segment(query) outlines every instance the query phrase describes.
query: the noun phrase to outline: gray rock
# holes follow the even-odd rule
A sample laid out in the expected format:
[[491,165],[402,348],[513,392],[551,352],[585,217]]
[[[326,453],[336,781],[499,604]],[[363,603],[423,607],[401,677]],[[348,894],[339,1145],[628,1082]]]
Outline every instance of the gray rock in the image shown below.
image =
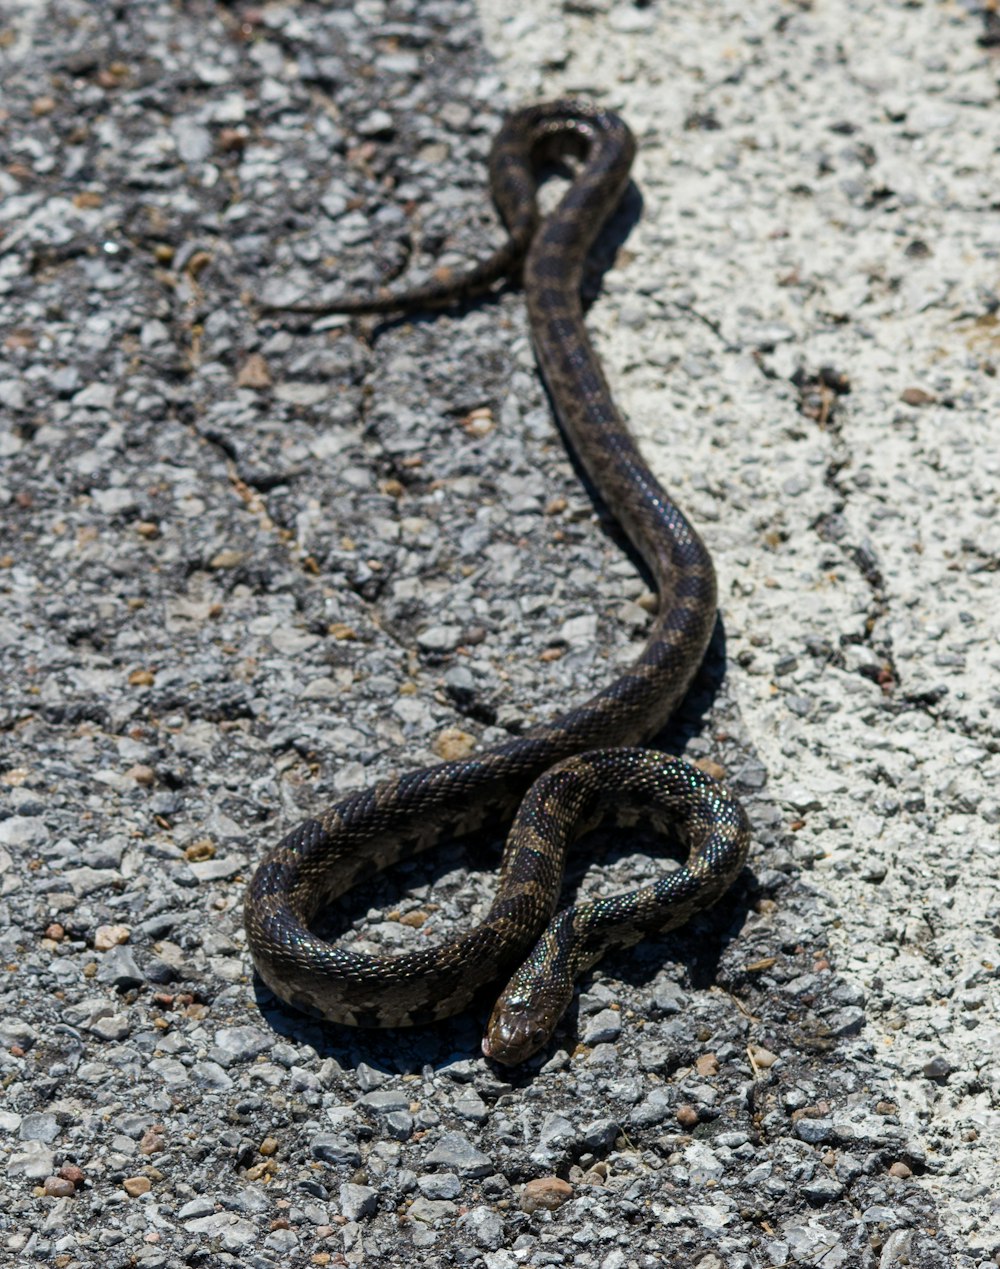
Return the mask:
[[393,1111],[407,1110],[410,1102],[410,1097],[403,1088],[387,1090],[377,1090],[364,1095],[358,1100],[360,1105],[377,1114],[383,1115]]
[[451,651],[461,643],[464,633],[462,627],[454,625],[436,625],[427,628],[417,634],[417,642],[419,647],[425,651],[433,653],[441,653]]
[[461,1176],[478,1177],[488,1175],[493,1169],[492,1162],[488,1156],[476,1147],[463,1135],[456,1132],[444,1133],[426,1157],[425,1162],[430,1166],[437,1166],[455,1171]]
[[936,1056],[923,1063],[922,1072],[925,1077],[932,1080],[947,1080],[955,1068],[945,1056]]
[[612,1149],[618,1137],[621,1133],[621,1127],[614,1119],[604,1118],[595,1120],[583,1126],[580,1132],[580,1138],[584,1148],[592,1153],[600,1156]]
[[804,1118],[798,1120],[795,1124],[795,1135],[801,1140],[811,1144],[818,1144],[831,1139],[834,1135],[834,1128],[832,1120],[828,1118]]
[[357,1067],[355,1072],[358,1084],[363,1093],[368,1093],[386,1084],[389,1078],[387,1074],[372,1067],[366,1063],[360,1062]]
[[54,1152],[42,1141],[26,1141],[22,1148],[11,1153],[6,1162],[6,1172],[9,1177],[22,1176],[29,1179],[39,1180],[51,1175],[54,1167]]
[[274,1041],[272,1036],[254,1027],[246,1025],[218,1029],[215,1034],[215,1043],[211,1053],[212,1058],[224,1067],[252,1061],[270,1049]]
[[208,1196],[199,1196],[182,1205],[176,1213],[177,1218],[184,1221],[198,1217],[202,1217],[211,1214],[215,1211],[215,1200]]
[[384,1123],[386,1129],[392,1138],[399,1141],[409,1140],[415,1129],[415,1118],[409,1111],[394,1111],[385,1116]]
[[104,1013],[100,1016],[95,1018],[87,1027],[88,1031],[102,1040],[110,1042],[123,1040],[130,1035],[132,1029],[128,1014],[112,1014]]
[[694,1142],[683,1151],[683,1158],[688,1171],[691,1185],[702,1186],[718,1182],[725,1174],[725,1167],[713,1150],[701,1142]]
[[97,981],[108,983],[121,991],[143,984],[144,977],[135,960],[134,953],[127,945],[121,944],[113,947],[103,954],[98,964]]
[[504,1237],[503,1221],[499,1213],[485,1206],[478,1206],[471,1209],[459,1218],[458,1227],[464,1237],[470,1238],[476,1245],[491,1250],[495,1250],[500,1247]]
[[0,844],[22,850],[36,849],[48,842],[50,835],[48,829],[42,820],[34,816],[15,815],[0,821]]
[[452,1220],[457,1214],[458,1208],[456,1204],[449,1201],[429,1199],[421,1195],[417,1197],[408,1209],[407,1214],[411,1220],[434,1226],[439,1223]]
[[865,1011],[859,1007],[850,1006],[836,1011],[825,1016],[824,1020],[833,1036],[844,1037],[860,1034],[865,1023]]
[[475,1090],[469,1089],[462,1093],[453,1103],[454,1110],[460,1117],[480,1123],[488,1118],[488,1110],[485,1103]]
[[416,1183],[422,1194],[427,1198],[435,1200],[447,1200],[456,1199],[461,1191],[461,1184],[457,1175],[449,1172],[434,1174],[425,1174],[417,1177]]
[[602,1043],[609,1043],[617,1040],[621,1033],[622,1025],[620,1012],[609,1009],[604,1009],[588,1020],[582,1038],[584,1043],[588,1045],[594,1045]]
[[48,1144],[54,1141],[59,1134],[59,1126],[55,1114],[43,1112],[32,1112],[24,1115],[20,1123],[19,1136],[22,1141],[42,1142]]
[[310,1140],[310,1151],[313,1157],[321,1161],[346,1167],[358,1167],[361,1163],[361,1155],[357,1145],[350,1137],[332,1133],[318,1133]]
[[844,1192],[844,1186],[833,1176],[828,1173],[819,1172],[814,1178],[803,1185],[802,1191],[810,1201],[818,1204],[829,1202],[839,1197]]
[[191,1068],[190,1076],[193,1083],[197,1086],[222,1091],[229,1089],[233,1086],[233,1081],[220,1064],[210,1060],[203,1060],[195,1063]]
[[341,1213],[350,1220],[356,1221],[368,1218],[375,1214],[378,1204],[375,1190],[367,1186],[349,1183],[345,1183],[340,1186],[339,1194]]

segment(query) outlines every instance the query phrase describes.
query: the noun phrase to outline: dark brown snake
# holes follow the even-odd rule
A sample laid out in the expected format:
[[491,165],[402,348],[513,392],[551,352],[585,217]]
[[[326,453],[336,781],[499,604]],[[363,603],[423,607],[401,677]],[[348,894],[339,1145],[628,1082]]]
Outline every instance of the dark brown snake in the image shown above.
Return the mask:
[[[630,668],[588,701],[521,736],[470,757],[399,775],[350,796],[297,828],[265,857],[246,892],[245,921],[252,956],[262,979],[285,1002],[334,1022],[365,1026],[397,1026],[432,1021],[462,1010],[486,983],[512,976],[494,1008],[483,1043],[484,1054],[511,1065],[544,1047],[572,997],[574,980],[611,946],[627,946],[649,933],[671,929],[719,898],[742,868],[750,839],[745,813],[730,793],[694,766],[654,751],[623,747],[645,743],[662,728],[685,693],[704,655],[716,616],[716,585],[711,559],[699,537],[647,468],[616,408],[585,328],[579,289],[588,249],[625,189],[636,143],[623,120],[603,109],[575,101],[557,101],[520,110],[506,119],[490,154],[491,191],[510,236],[504,248],[457,280],[378,299],[290,309],[299,312],[381,312],[439,304],[481,289],[523,263],[523,285],[537,360],[568,442],[655,577],[660,605],[642,654]],[[444,945],[387,957],[360,954],[325,941],[309,929],[319,910],[365,875],[456,834],[508,821],[521,805],[506,844],[495,900],[480,926]],[[568,845],[610,807],[669,820],[690,852],[686,864],[643,889],[565,909],[552,921]],[[538,160],[567,153],[581,162],[557,209],[541,219],[536,200]]]

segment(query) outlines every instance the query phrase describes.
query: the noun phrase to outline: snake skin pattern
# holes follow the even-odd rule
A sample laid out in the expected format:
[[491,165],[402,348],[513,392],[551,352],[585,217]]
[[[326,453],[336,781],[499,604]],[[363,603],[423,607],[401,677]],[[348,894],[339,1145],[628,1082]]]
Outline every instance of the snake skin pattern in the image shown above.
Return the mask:
[[[716,619],[716,584],[710,556],[693,528],[648,470],[616,408],[585,329],[580,292],[584,261],[598,231],[622,198],[636,144],[619,117],[586,103],[559,101],[526,108],[507,118],[489,157],[491,190],[510,237],[500,251],[462,276],[402,295],[290,308],[294,312],[381,312],[439,304],[479,291],[523,262],[523,284],[536,357],[567,441],[648,566],[659,592],[659,609],[639,660],[591,699],[517,738],[466,758],[404,773],[352,795],[299,826],[265,857],[248,887],[244,918],[253,959],[261,978],[284,1002],[332,1021],[361,1026],[398,1026],[433,1021],[464,1009],[484,986],[517,971],[498,1002],[482,1045],[486,1055],[514,1065],[545,1045],[572,996],[573,980],[606,950],[680,923],[721,896],[743,866],[750,837],[744,812],[732,795],[693,766],[651,751],[624,747],[645,743],[665,725],[700,665]],[[365,876],[449,837],[508,822],[530,788],[505,848],[495,901],[480,926],[446,944],[397,955],[372,957],[326,942],[309,929],[318,911]],[[656,817],[666,814],[689,851],[688,863],[650,887],[568,909],[553,920],[566,849],[610,798],[627,810],[639,803]],[[536,200],[538,160],[568,155],[581,160],[557,209],[541,219]]]

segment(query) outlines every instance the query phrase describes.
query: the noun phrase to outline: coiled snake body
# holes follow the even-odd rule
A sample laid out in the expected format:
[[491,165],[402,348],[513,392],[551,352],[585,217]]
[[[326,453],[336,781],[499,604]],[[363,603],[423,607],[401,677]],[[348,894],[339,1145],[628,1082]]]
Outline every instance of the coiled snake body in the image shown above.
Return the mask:
[[[745,815],[731,794],[695,767],[655,752],[627,747],[647,742],[667,722],[702,660],[716,617],[716,587],[711,559],[695,531],[648,470],[615,407],[584,326],[580,290],[584,260],[598,231],[622,196],[635,148],[632,134],[616,115],[584,103],[560,101],[526,108],[507,118],[489,157],[492,194],[510,235],[506,245],[463,277],[402,296],[293,309],[300,312],[376,312],[439,303],[482,288],[523,262],[523,284],[537,360],[569,444],[652,572],[659,592],[659,609],[640,658],[590,700],[514,739],[470,757],[402,774],[354,794],[292,831],[263,861],[249,885],[244,916],[254,963],[267,985],[288,1003],[335,1022],[366,1026],[396,1026],[440,1019],[465,1007],[483,985],[516,971],[496,1005],[482,1045],[487,1055],[513,1065],[545,1045],[572,996],[574,978],[614,945],[628,945],[650,932],[672,928],[720,897],[743,866],[749,840]],[[391,956],[371,957],[330,944],[308,928],[320,908],[367,874],[451,835],[508,820],[524,799],[505,848],[495,901],[480,926],[444,945]],[[685,865],[639,891],[569,908],[553,920],[566,848],[608,803],[631,810],[638,804],[671,821],[691,852]],[[542,156],[570,153],[582,161],[558,208],[541,220],[537,207],[535,165]]]

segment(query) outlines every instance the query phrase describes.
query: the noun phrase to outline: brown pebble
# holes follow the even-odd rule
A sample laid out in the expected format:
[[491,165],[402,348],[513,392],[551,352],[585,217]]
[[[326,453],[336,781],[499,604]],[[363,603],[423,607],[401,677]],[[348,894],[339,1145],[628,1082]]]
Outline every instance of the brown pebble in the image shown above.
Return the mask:
[[901,1161],[897,1161],[892,1164],[888,1170],[889,1174],[894,1177],[902,1179],[910,1178],[913,1175],[912,1170],[907,1164]]
[[752,1044],[748,1046],[748,1051],[752,1064],[756,1067],[762,1069],[768,1069],[778,1061],[778,1056],[762,1046]]
[[698,1074],[703,1077],[710,1076],[717,1074],[719,1069],[719,1061],[714,1053],[707,1053],[699,1056],[695,1063],[695,1067]]
[[221,128],[217,139],[218,148],[222,151],[229,153],[241,151],[246,145],[248,141],[248,136],[244,131],[230,127]]
[[153,672],[147,669],[137,669],[129,674],[128,679],[129,684],[133,686],[151,686],[155,681],[155,676]]
[[126,776],[132,779],[138,784],[144,786],[151,786],[155,781],[155,773],[153,769],[146,765],[142,764],[136,764],[126,772]]
[[554,1176],[531,1180],[523,1186],[519,1200],[520,1209],[529,1214],[539,1210],[555,1210],[573,1196],[573,1187],[567,1182]]
[[470,755],[476,747],[477,742],[474,736],[458,728],[447,728],[440,733],[432,743],[432,748],[436,755],[446,761],[464,758]]
[[66,936],[65,928],[60,923],[51,923],[45,930],[45,937],[55,942],[61,942]]
[[132,1177],[126,1178],[123,1183],[123,1187],[128,1194],[132,1197],[138,1197],[149,1192],[152,1187],[150,1179],[146,1176],[138,1175]]
[[553,662],[562,658],[565,654],[565,648],[555,647],[551,647],[543,650],[539,656],[539,660],[543,662]]
[[94,949],[100,951],[106,951],[114,947],[128,942],[131,932],[129,927],[125,925],[104,925],[97,927],[94,937]]
[[264,1139],[258,1148],[261,1155],[268,1157],[276,1153],[279,1144],[276,1138],[268,1136]]
[[35,116],[40,117],[52,113],[56,107],[56,100],[50,96],[41,96],[34,99],[31,106],[32,112]]
[[881,1100],[875,1105],[875,1110],[877,1114],[885,1116],[896,1115],[898,1106],[890,1101]]
[[216,852],[216,845],[209,839],[205,838],[191,843],[185,848],[184,855],[187,862],[204,862],[213,858]]
[[345,641],[356,640],[358,636],[356,630],[347,623],[332,623],[328,628],[328,633],[335,639],[339,641]]
[[82,1184],[85,1179],[85,1173],[78,1165],[70,1163],[65,1163],[59,1170],[57,1175],[62,1178],[69,1181],[75,1186]]
[[421,910],[413,910],[404,914],[400,915],[398,919],[399,923],[412,928],[419,928],[425,924],[428,918],[428,913]]
[[237,386],[254,389],[264,389],[272,386],[272,379],[266,362],[263,356],[257,352],[248,356],[238,371],[236,378]]
[[46,1196],[59,1198],[74,1195],[75,1187],[72,1181],[58,1176],[49,1176],[43,1184],[43,1192]]
[[916,406],[925,405],[934,403],[937,399],[935,395],[917,387],[910,387],[903,390],[900,396],[900,400],[904,403],[909,405]]
[[195,251],[188,260],[185,271],[191,278],[196,279],[212,261],[212,256],[210,252],[202,250],[203,251]]
[[551,516],[559,514],[565,510],[568,504],[566,498],[562,496],[556,496],[547,503],[544,510],[547,516]]
[[708,758],[699,758],[694,761],[693,765],[714,779],[721,781],[725,779],[726,773],[726,769],[718,763]]
[[489,407],[480,407],[470,412],[462,422],[462,426],[466,433],[474,438],[481,438],[487,436],[494,426],[494,421]]
[[148,1156],[162,1151],[165,1149],[162,1125],[153,1125],[143,1135],[139,1143],[139,1152]]
[[692,1128],[698,1124],[699,1120],[698,1110],[689,1104],[685,1104],[678,1107],[675,1113],[675,1117],[680,1125],[685,1128]]
[[226,570],[238,567],[243,561],[244,553],[238,550],[230,548],[223,548],[215,554],[209,562],[209,566],[214,570]]

